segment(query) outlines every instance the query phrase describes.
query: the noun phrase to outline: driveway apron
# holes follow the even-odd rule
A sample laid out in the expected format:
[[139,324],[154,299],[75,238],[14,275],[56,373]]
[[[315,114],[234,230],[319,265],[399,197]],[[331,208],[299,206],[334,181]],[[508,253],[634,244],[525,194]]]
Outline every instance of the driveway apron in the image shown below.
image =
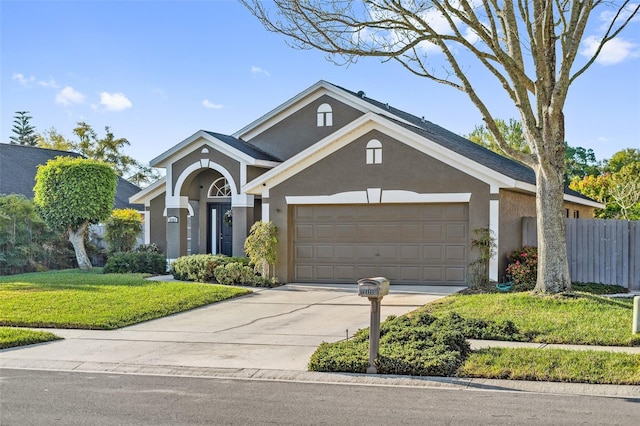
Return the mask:
[[[50,368],[67,370],[88,369],[90,365],[151,366],[235,369],[269,369],[305,371],[310,357],[320,343],[340,341],[352,336],[359,329],[368,327],[370,308],[368,299],[357,296],[356,285],[289,284],[272,289],[256,289],[252,294],[112,331],[70,330],[49,330],[66,339],[60,341],[0,351],[0,365],[9,368]],[[402,315],[425,304],[461,290],[461,287],[443,286],[392,286],[390,294],[382,300],[381,316],[383,320],[390,315]]]

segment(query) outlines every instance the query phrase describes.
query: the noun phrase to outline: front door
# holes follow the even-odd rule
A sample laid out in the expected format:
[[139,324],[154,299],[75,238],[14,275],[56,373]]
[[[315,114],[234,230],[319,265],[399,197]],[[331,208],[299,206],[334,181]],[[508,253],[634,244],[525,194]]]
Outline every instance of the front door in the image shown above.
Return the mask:
[[225,221],[225,214],[231,211],[231,203],[208,203],[208,213],[207,252],[214,254],[223,254],[228,256],[232,256],[232,233],[231,218],[229,217]]

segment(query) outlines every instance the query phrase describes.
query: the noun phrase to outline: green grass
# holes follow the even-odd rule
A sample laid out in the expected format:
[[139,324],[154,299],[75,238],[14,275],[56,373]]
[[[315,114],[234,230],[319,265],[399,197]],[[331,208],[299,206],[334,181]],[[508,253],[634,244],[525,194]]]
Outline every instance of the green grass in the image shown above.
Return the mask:
[[0,326],[73,328],[90,329],[114,329],[183,311],[238,296],[250,293],[250,290],[233,287],[194,283],[161,282],[145,280],[143,274],[101,274],[100,270],[85,272],[77,270],[66,270],[53,272],[26,274],[0,277]]
[[498,348],[491,348],[472,352],[457,373],[458,377],[473,377],[498,379],[544,381],[626,385],[640,385],[640,355],[636,354],[617,353],[605,351],[574,351],[558,349]]
[[522,335],[518,340],[548,343],[557,343],[612,346],[629,346],[640,345],[640,335],[631,334],[632,323],[633,303],[632,298],[614,299],[587,293],[576,292],[574,296],[540,296],[525,292],[518,293],[506,293],[454,295],[429,304],[422,308],[438,317],[453,311],[464,317],[492,321],[511,320]]
[[61,338],[51,333],[47,332],[38,331],[5,327],[0,327],[0,349],[4,349],[14,347],[40,343],[61,339]]

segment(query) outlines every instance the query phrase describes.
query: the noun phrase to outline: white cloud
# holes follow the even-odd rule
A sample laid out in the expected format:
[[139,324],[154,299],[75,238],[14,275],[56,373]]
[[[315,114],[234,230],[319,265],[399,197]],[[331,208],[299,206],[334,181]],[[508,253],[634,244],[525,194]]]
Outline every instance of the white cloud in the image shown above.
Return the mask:
[[252,66],[251,69],[251,73],[254,74],[263,74],[268,77],[271,75],[268,71],[260,67],[256,66]]
[[55,102],[67,106],[73,103],[80,104],[84,102],[85,96],[81,93],[69,86],[65,86],[56,96]]
[[[618,37],[607,42],[603,47],[596,61],[597,62],[603,65],[611,65],[619,63],[626,59],[640,56],[640,50],[638,45]],[[583,56],[590,57],[595,53],[600,43],[600,39],[594,36],[589,36],[583,40],[583,44],[580,52]]]
[[35,81],[35,77],[32,76],[27,78],[21,73],[14,73],[12,76],[12,80],[16,80],[23,86],[28,87]]
[[42,87],[53,88],[58,88],[61,86],[57,84],[54,79],[50,78],[48,81],[40,80],[37,84]]
[[207,99],[206,99],[202,101],[202,105],[206,108],[211,109],[221,109],[225,106],[221,104],[215,104],[211,102]]
[[113,94],[106,92],[102,92],[100,95],[100,104],[104,106],[108,111],[122,111],[132,107],[131,101],[122,93],[118,92]]

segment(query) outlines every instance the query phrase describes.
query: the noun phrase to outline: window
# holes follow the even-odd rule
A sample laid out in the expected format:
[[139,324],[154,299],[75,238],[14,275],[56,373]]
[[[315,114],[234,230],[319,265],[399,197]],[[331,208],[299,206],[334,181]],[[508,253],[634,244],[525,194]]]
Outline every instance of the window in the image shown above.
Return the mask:
[[382,164],[382,145],[380,141],[373,139],[367,143],[366,148],[366,164]]
[[579,212],[578,210],[574,210],[573,214],[573,218],[576,219],[580,218],[579,217]]
[[319,127],[328,126],[326,127],[332,126],[332,109],[330,105],[326,103],[319,105],[317,112],[317,126]]
[[221,197],[231,197],[232,195],[230,186],[227,181],[224,177],[220,177],[214,181],[209,189],[208,194],[208,198]]

